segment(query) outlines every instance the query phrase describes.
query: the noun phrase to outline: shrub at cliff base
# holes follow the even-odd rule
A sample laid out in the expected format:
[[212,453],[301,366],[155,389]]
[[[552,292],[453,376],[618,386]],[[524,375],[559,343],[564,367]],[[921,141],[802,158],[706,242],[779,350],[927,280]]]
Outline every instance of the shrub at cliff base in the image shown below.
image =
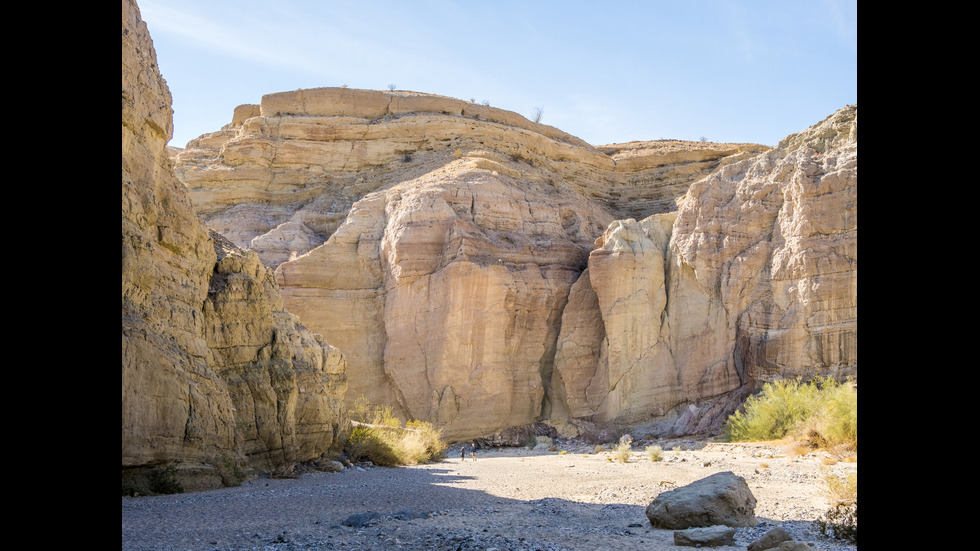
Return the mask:
[[824,475],[824,494],[831,503],[831,507],[817,522],[822,534],[828,537],[850,541],[857,544],[857,473],[854,472],[843,478],[830,474]]
[[614,452],[614,455],[619,463],[627,463],[630,457],[632,449],[632,438],[627,435],[623,437]]
[[371,415],[367,415],[365,407],[355,407],[353,416],[356,422],[351,431],[345,451],[352,462],[369,461],[376,465],[383,466],[414,465],[444,458],[445,445],[441,440],[441,432],[428,423],[420,421],[410,421],[403,426],[400,420],[392,414],[391,408],[385,407],[379,408]]
[[822,534],[827,537],[844,540],[857,544],[857,501],[834,504],[817,523],[819,526]]
[[761,393],[747,399],[741,410],[731,416],[726,423],[726,434],[731,441],[752,441],[775,440],[789,437],[807,441],[811,447],[829,448],[842,445],[857,449],[857,388],[850,383],[841,383],[829,378],[819,378],[811,381],[783,380],[765,384]]
[[645,448],[645,451],[649,459],[654,462],[660,462],[663,458],[663,450],[661,446],[657,445],[650,445]]
[[[753,441],[789,438],[805,443],[805,447],[830,449],[841,447],[857,450],[857,389],[850,383],[839,383],[829,378],[822,378],[804,383],[799,380],[784,380],[765,384],[761,393],[746,400],[742,410],[732,415],[726,425],[726,433],[731,441]],[[857,542],[857,476],[856,472],[843,479],[832,476],[825,477],[825,493],[832,506],[817,523],[825,536]]]

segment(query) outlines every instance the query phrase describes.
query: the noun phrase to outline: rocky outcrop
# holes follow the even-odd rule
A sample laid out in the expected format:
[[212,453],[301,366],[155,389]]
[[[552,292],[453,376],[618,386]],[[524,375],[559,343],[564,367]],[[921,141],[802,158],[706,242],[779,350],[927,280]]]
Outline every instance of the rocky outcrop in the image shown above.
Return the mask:
[[218,234],[212,233],[218,258],[209,283],[208,296],[202,307],[206,343],[212,353],[214,367],[227,387],[233,403],[240,447],[252,466],[267,471],[289,470],[295,464],[317,458],[336,444],[344,417],[343,399],[346,392],[346,361],[339,350],[328,345],[322,336],[307,329],[295,315],[284,310],[282,300],[272,272],[262,264],[254,252],[241,250]]
[[[768,153],[728,167],[691,187],[688,193],[689,202],[680,210],[674,229],[672,256],[678,277],[672,283],[672,292],[685,296],[695,289],[712,302],[702,320],[725,316],[725,331],[716,331],[717,358],[729,357],[726,368],[750,379],[766,380],[801,375],[856,374],[857,358],[857,105],[844,108],[802,133],[789,137]],[[720,326],[703,322],[688,338]]]
[[191,141],[178,157],[175,170],[190,192],[196,208],[208,225],[241,246],[257,251],[270,268],[303,254],[325,242],[341,224],[354,203],[371,192],[420,177],[461,158],[524,180],[542,182],[566,194],[579,194],[599,202],[618,218],[677,210],[675,202],[692,182],[722,165],[767,149],[755,144],[721,144],[665,140],[594,147],[573,136],[505,110],[436,95],[413,92],[322,88],[265,95],[259,105],[238,106],[229,126]]
[[684,375],[673,363],[669,341],[664,334],[667,299],[665,259],[674,214],[650,217],[639,223],[632,219],[620,220],[611,224],[590,255],[587,269],[578,281],[565,311],[555,364],[571,417],[605,421],[613,420],[629,423],[645,420],[652,415],[662,416],[672,407],[690,397],[677,381]]
[[323,246],[276,268],[286,306],[345,352],[352,365],[349,395],[395,406],[403,416],[437,422],[449,440],[486,434],[500,428],[534,423],[542,414],[561,313],[569,289],[587,258],[593,232],[613,219],[606,210],[573,194],[562,195],[546,184],[527,182],[492,167],[490,154],[480,162],[460,158],[424,176],[367,195],[355,204],[347,220]]
[[134,1],[122,0],[122,460],[124,481],[156,466],[174,464],[184,489],[191,490],[230,484],[256,470],[288,469],[293,463],[317,457],[333,445],[346,385],[344,357],[282,308],[282,299],[270,270],[262,265],[255,253],[242,251],[207,229],[196,216],[185,188],[176,180],[165,144],[172,133],[171,96],[157,68],[152,42]]
[[255,251],[275,272],[286,308],[344,352],[350,367],[348,400],[391,405],[399,415],[434,422],[451,439],[471,439],[547,419],[568,418],[646,426],[652,432],[699,432],[714,428],[759,383],[780,377],[856,375],[856,105],[774,147],[661,140],[594,147],[560,131],[499,109],[429,94],[324,88],[266,95],[259,105],[240,106],[228,127],[190,142],[177,158],[177,170],[203,220],[240,246]]
[[628,423],[674,415],[674,432],[698,432],[717,424],[731,410],[733,393],[779,378],[802,376],[856,376],[857,360],[857,172],[856,105],[839,111],[805,132],[789,137],[767,153],[723,167],[690,187],[678,212],[612,223],[590,256],[588,269],[576,286],[563,320],[556,364],[572,416]]
[[666,141],[625,144],[598,149],[560,131],[502,110],[429,94],[338,89],[317,89],[266,95],[259,106],[240,106],[228,127],[194,141],[178,156],[177,172],[188,187],[201,217],[229,238],[258,252],[267,265],[276,267],[286,307],[344,352],[349,362],[349,403],[361,399],[395,406],[400,415],[436,422],[450,439],[483,436],[501,428],[526,424],[566,411],[564,385],[554,386],[552,374],[563,309],[597,239],[609,223],[631,212],[676,211],[676,201],[693,179],[764,148],[760,146]]

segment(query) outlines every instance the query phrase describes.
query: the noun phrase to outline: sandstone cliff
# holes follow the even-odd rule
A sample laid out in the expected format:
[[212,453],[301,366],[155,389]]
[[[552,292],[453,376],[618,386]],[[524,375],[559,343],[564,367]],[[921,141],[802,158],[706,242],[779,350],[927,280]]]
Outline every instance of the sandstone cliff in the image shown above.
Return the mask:
[[325,88],[266,95],[258,105],[239,106],[228,126],[192,141],[177,156],[176,171],[206,223],[274,268],[285,308],[344,352],[349,363],[347,400],[392,405],[400,416],[435,422],[450,440],[471,438],[545,419],[581,419],[647,425],[652,432],[691,432],[713,428],[761,381],[798,375],[856,375],[856,105],[771,148],[754,145],[656,141],[594,147],[561,131],[502,110],[430,94]]
[[513,176],[525,182],[547,185],[562,195],[579,195],[603,206],[616,219],[676,210],[676,199],[684,194],[690,183],[724,164],[767,149],[755,144],[721,144],[672,141],[638,142],[596,148],[553,127],[532,122],[512,112],[446,97],[412,92],[323,88],[265,95],[260,104],[236,107],[231,123],[219,131],[193,139],[177,157],[175,172],[189,190],[197,211],[207,224],[241,246],[257,251],[269,267],[308,252],[326,241],[345,219],[354,202],[373,192],[422,176],[463,157],[469,165]]
[[857,376],[857,107],[848,106],[804,132],[788,138],[766,153],[728,165],[691,185],[677,213],[654,215],[639,222],[631,219],[613,222],[590,255],[587,270],[573,288],[559,340],[556,369],[571,416],[634,423],[671,414],[677,418],[674,430],[696,432],[717,425],[746,390],[763,381],[799,376]]
[[134,0],[122,0],[122,458],[124,482],[155,466],[177,463],[181,483],[189,490],[229,484],[255,470],[287,470],[296,462],[316,458],[334,443],[346,387],[345,360],[339,352],[285,311],[271,271],[263,266],[254,252],[243,251],[207,228],[196,216],[185,188],[176,180],[165,144],[172,133],[171,96],[157,68],[153,45]]
[[595,147],[560,131],[502,110],[429,94],[327,88],[266,95],[258,106],[240,106],[225,129],[193,140],[177,157],[177,173],[187,186],[202,219],[239,244],[257,251],[268,266],[276,266],[286,308],[342,350],[350,363],[348,399],[393,405],[402,416],[429,420],[441,426],[448,438],[466,438],[548,417],[556,403],[552,395],[552,369],[562,314],[571,287],[585,267],[596,238],[616,219],[637,213],[672,212],[690,183],[723,165],[765,150],[763,146],[662,141]]

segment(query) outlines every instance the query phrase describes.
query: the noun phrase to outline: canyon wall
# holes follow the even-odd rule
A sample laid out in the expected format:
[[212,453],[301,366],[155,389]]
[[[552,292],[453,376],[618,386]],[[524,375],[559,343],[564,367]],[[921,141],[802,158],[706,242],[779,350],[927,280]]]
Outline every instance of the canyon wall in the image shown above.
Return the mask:
[[[575,402],[555,368],[566,303],[606,228],[619,219],[640,213],[676,213],[678,201],[693,181],[769,148],[751,144],[719,144],[668,140],[595,147],[555,129],[499,109],[429,94],[325,88],[266,95],[259,105],[240,106],[227,127],[190,142],[177,158],[176,168],[203,220],[242,246],[257,251],[267,265],[275,267],[286,308],[344,352],[349,364],[348,406],[359,400],[393,406],[400,416],[434,422],[450,440],[468,438],[569,413],[568,401]],[[651,409],[638,404],[637,419]],[[606,419],[592,411],[582,417]]]
[[[857,377],[857,106],[848,106],[773,147],[662,140],[595,147],[562,131],[486,105],[415,92],[322,88],[265,95],[258,104],[237,107],[228,126],[193,140],[176,157],[174,171],[188,195],[169,188],[142,202],[149,209],[190,198],[201,221],[230,242],[208,237],[188,221],[150,223],[152,248],[165,248],[167,267],[189,295],[168,305],[172,325],[164,333],[185,344],[169,352],[201,372],[235,361],[247,372],[264,350],[231,305],[221,311],[224,324],[240,323],[247,345],[217,343],[222,331],[208,329],[209,298],[187,273],[225,291],[234,286],[215,276],[210,249],[234,252],[236,268],[255,275],[249,287],[269,292],[272,317],[307,327],[316,334],[291,339],[292,346],[312,350],[320,336],[344,353],[348,407],[361,402],[391,406],[399,416],[433,422],[449,441],[476,438],[545,419],[625,424],[654,435],[713,431],[744,398],[766,381],[797,376]],[[207,387],[212,417],[218,420],[252,384],[228,383]],[[166,136],[168,101],[158,101],[143,126]],[[170,173],[156,150],[150,166],[156,176]],[[220,424],[212,433],[230,442],[229,427]],[[124,146],[124,223],[127,212]],[[259,458],[268,443],[249,452]],[[124,268],[124,320],[127,288]]]
[[574,286],[565,311],[555,365],[571,417],[637,423],[656,418],[676,432],[697,432],[716,427],[745,394],[762,382],[801,376],[857,377],[857,107],[849,106],[765,153],[724,166],[690,186],[676,213],[656,214],[642,220],[619,220],[610,225],[591,253],[586,271]]
[[197,217],[185,187],[176,178],[165,146],[172,133],[171,94],[157,67],[153,45],[134,0],[122,0],[122,456],[123,484],[132,483],[153,468],[176,464],[178,478],[187,491],[237,483],[259,471],[287,471],[298,462],[317,458],[334,445],[343,417],[343,400],[346,389],[346,362],[343,355],[285,310],[272,271],[261,263],[257,254],[240,248],[208,228]]
[[[446,97],[414,92],[322,88],[265,95],[259,104],[236,107],[230,125],[190,141],[177,158],[175,172],[188,189],[201,219],[241,247],[257,251],[265,264],[274,267],[322,245],[345,220],[354,203],[371,193],[418,178],[461,159],[469,166],[514,177],[527,183],[546,185],[556,194],[577,196],[603,207],[616,219],[676,210],[676,201],[694,181],[723,165],[768,149],[754,144],[723,144],[666,140],[594,147],[573,136],[505,110]],[[590,242],[605,227],[589,229],[576,237]]]

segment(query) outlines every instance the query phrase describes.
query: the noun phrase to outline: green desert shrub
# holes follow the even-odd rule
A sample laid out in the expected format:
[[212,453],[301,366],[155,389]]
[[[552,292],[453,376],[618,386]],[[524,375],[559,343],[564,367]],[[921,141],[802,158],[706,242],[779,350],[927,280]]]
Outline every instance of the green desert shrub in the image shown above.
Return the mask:
[[838,503],[831,507],[820,520],[817,521],[822,534],[827,537],[850,541],[857,544],[857,501],[852,503]]
[[352,417],[357,421],[352,428],[345,447],[348,457],[353,461],[369,461],[376,465],[383,466],[414,465],[444,458],[445,446],[441,439],[441,432],[429,423],[415,420],[410,421],[403,426],[390,407],[377,408],[371,415],[367,414],[368,409],[361,406],[355,406]]
[[776,440],[789,437],[808,440],[815,447],[829,447],[846,444],[857,448],[857,390],[850,384],[843,384],[828,378],[819,378],[811,381],[783,380],[765,384],[760,394],[748,398],[741,409],[728,418],[725,429],[727,437],[733,441],[757,441]]
[[403,464],[421,464],[444,458],[446,446],[441,439],[441,431],[435,428],[429,423],[416,420],[407,422],[405,428],[407,429],[398,441],[399,445],[396,449],[396,454],[400,457]]
[[817,421],[817,428],[830,445],[844,443],[853,444],[856,448],[857,438],[857,390],[850,385],[836,385],[822,391],[821,409],[816,417]]
[[810,385],[802,385],[796,380],[780,380],[764,385],[761,394],[750,396],[745,402],[741,411],[737,411],[728,419],[726,431],[732,441],[745,441],[776,440],[784,437],[799,424],[808,419],[814,408],[814,388]]
[[857,473],[855,472],[846,477],[840,477],[833,475],[824,475],[824,494],[831,503],[830,509],[817,522],[822,534],[828,537],[850,541],[857,544]]
[[395,466],[399,464],[399,460],[392,445],[391,439],[385,437],[386,430],[377,429],[363,426],[354,426],[351,431],[347,446],[347,455],[353,462],[369,461],[374,464],[382,466]]

